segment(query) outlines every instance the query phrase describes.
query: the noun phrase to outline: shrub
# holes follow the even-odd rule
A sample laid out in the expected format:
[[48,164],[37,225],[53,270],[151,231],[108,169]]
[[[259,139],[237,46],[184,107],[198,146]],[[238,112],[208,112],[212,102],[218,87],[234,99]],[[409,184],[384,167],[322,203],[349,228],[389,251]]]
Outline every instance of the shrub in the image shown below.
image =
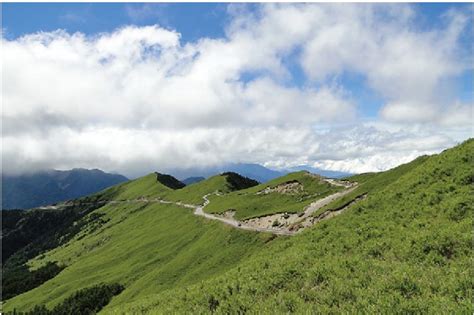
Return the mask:
[[124,288],[122,285],[115,283],[107,285],[103,284],[80,290],[73,294],[51,310],[48,310],[44,305],[36,306],[31,310],[27,312],[21,312],[13,311],[11,315],[67,315],[71,314],[84,315],[92,315],[98,312],[109,303],[113,296],[120,294]]
[[255,186],[259,184],[258,181],[256,181],[247,177],[242,176],[234,172],[226,172],[221,174],[226,177],[229,187],[232,191],[239,190]]

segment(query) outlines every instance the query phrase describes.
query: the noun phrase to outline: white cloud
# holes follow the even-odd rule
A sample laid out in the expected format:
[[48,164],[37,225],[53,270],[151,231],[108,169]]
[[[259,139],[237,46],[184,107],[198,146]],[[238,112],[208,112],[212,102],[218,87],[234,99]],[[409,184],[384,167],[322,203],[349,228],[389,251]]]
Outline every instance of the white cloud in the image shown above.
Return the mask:
[[[309,76],[316,80],[323,80],[329,76],[340,74],[347,70],[359,73],[366,77],[370,87],[383,96],[388,103],[381,113],[382,117],[388,120],[407,123],[433,121],[446,112],[457,110],[453,103],[445,103],[439,92],[442,85],[446,83],[445,79],[459,74],[473,66],[467,59],[466,52],[459,51],[461,33],[473,22],[464,13],[452,11],[445,15],[445,27],[441,29],[434,29],[427,31],[420,30],[416,25],[417,15],[406,5],[389,6],[371,5],[342,5],[340,6],[322,6],[324,19],[313,19],[315,32],[303,50],[302,65]],[[459,122],[451,119],[454,124]],[[314,8],[319,12],[320,8]]]
[[[203,38],[193,43],[182,43],[179,32],[155,25],[143,27],[127,26],[112,32],[86,36],[80,33],[70,34],[64,31],[30,34],[14,40],[2,39],[3,93],[3,166],[6,173],[48,168],[95,167],[136,175],[158,168],[165,169],[230,162],[256,162],[281,167],[305,163],[350,171],[371,170],[392,166],[425,152],[434,152],[454,143],[442,130],[430,135],[433,126],[447,127],[470,124],[471,105],[458,102],[447,104],[436,101],[439,83],[467,68],[458,47],[458,38],[468,22],[460,12],[449,12],[445,28],[425,31],[413,27],[416,14],[408,5],[385,6],[363,5],[292,5],[268,4],[249,14],[231,5],[232,20],[226,31],[227,37],[218,39]],[[380,114],[382,119],[396,123],[424,124],[407,133],[357,123],[361,110],[345,88],[332,79],[345,71],[355,71],[366,77],[370,86],[385,98],[386,104]],[[287,58],[298,60],[310,80],[298,86],[293,85]],[[330,125],[326,133],[317,132],[317,126]],[[335,128],[337,122],[359,127]]]

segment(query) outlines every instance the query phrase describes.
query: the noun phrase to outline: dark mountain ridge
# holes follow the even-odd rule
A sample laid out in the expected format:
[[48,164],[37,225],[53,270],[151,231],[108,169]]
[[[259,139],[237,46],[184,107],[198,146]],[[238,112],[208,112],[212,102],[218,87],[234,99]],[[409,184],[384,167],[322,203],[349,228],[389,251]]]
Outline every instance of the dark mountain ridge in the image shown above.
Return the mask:
[[71,199],[82,197],[97,192],[113,185],[127,181],[128,179],[122,175],[106,173],[97,169],[92,170],[76,168],[71,170],[64,171],[54,170],[44,171],[31,174],[25,174],[17,176],[2,174],[2,209],[25,209],[43,206]]

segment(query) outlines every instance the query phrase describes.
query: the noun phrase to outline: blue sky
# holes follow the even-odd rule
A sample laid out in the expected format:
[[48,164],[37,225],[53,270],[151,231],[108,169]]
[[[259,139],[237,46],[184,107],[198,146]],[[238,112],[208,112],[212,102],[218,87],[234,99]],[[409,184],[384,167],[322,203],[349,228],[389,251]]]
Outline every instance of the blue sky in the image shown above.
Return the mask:
[[40,31],[52,31],[58,29],[64,29],[70,32],[82,32],[86,34],[93,34],[101,32],[109,32],[124,25],[148,25],[157,23],[165,27],[178,30],[182,35],[183,41],[193,41],[203,37],[224,37],[224,25],[228,19],[227,14],[227,5],[215,3],[151,3],[145,4],[131,3],[25,3],[4,3],[3,8],[3,26],[7,31],[6,35],[11,38],[15,38],[24,34]]
[[[18,143],[24,141],[45,141],[56,128],[65,134],[61,140],[72,146],[94,129],[107,134],[111,128],[130,136],[144,130],[148,132],[136,144],[142,148],[155,136],[165,139],[161,145],[166,146],[176,141],[165,137],[170,128],[196,135],[196,130],[208,130],[201,140],[191,136],[186,150],[173,146],[169,148],[185,159],[178,163],[199,166],[204,163],[253,162],[279,167],[301,164],[348,171],[376,170],[395,165],[419,154],[439,151],[470,136],[469,116],[474,102],[472,66],[473,58],[473,36],[472,5],[447,3],[376,5],[365,4],[345,5],[316,4],[282,5],[194,3],[3,3],[2,8],[2,24],[5,47],[5,122],[13,131],[3,139]],[[137,162],[138,156],[125,163],[112,155],[104,165],[94,153],[31,152],[20,146],[11,151],[12,168],[20,168],[20,162],[30,161],[37,168],[98,167],[132,173],[144,172],[139,166],[150,162]],[[218,136],[228,133],[238,136],[233,147],[210,158],[208,154],[223,146]],[[33,130],[25,140],[14,127],[19,119],[30,122]],[[294,138],[305,142],[300,155],[292,156]],[[112,109],[129,115],[104,119],[102,111]],[[50,91],[48,85],[39,90],[42,82],[56,82],[64,92]],[[191,147],[203,151],[203,157],[186,160]],[[324,130],[332,136],[321,140],[321,133],[307,134],[308,130]],[[268,138],[248,137],[256,128]],[[58,153],[57,160],[47,161],[41,156]],[[172,169],[177,161],[163,159],[163,164]],[[76,107],[67,108],[75,96],[81,99]],[[280,133],[290,134],[289,130],[295,134],[286,143]],[[259,140],[269,150],[260,153]],[[110,82],[99,91],[95,88],[105,81]],[[245,149],[239,149],[245,139],[249,140]],[[267,142],[279,139],[272,149]],[[397,148],[397,154],[391,153],[389,148]],[[76,32],[84,35],[79,38],[72,36]],[[52,33],[60,28],[66,33]],[[97,99],[104,99],[100,105],[95,104]],[[70,160],[60,160],[65,154]],[[42,31],[38,37],[29,36]]]

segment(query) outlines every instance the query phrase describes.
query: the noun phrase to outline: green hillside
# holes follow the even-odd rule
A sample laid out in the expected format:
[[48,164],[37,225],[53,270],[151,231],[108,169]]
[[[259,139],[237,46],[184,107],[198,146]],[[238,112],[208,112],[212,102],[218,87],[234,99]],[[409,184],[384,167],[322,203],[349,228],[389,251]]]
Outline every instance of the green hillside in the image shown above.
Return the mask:
[[[222,213],[228,210],[235,210],[235,218],[240,219],[247,219],[280,212],[296,213],[301,212],[309,203],[343,189],[340,187],[331,185],[318,176],[313,175],[304,171],[292,173],[262,184],[246,189],[233,192],[229,194],[219,195],[213,195],[209,197],[211,202],[205,209],[206,212],[213,213]],[[268,187],[268,192],[264,191]]]
[[[172,285],[191,283],[219,273],[236,264],[265,243],[269,239],[269,235],[240,231],[193,215],[192,210],[172,204],[162,204],[160,200],[202,204],[204,195],[216,191],[223,193],[257,184],[257,182],[233,173],[225,173],[186,187],[181,186],[177,180],[168,175],[153,173],[136,180],[127,182],[67,204],[64,210],[41,210],[30,211],[19,217],[14,212],[14,222],[7,221],[6,231],[13,230],[13,223],[23,220],[29,223],[26,227],[34,227],[35,222],[45,224],[50,230],[59,225],[56,232],[22,249],[24,244],[14,239],[12,249],[17,252],[5,263],[9,270],[4,281],[21,288],[26,280],[29,284],[27,288],[35,288],[8,300],[4,305],[5,310],[15,309],[22,311],[44,304],[49,308],[56,306],[78,290],[105,283],[119,283],[127,288],[119,296],[127,301],[136,296],[159,292]],[[51,250],[29,261],[30,275],[23,268],[23,262],[37,255],[42,250]],[[37,235],[28,231],[30,241],[47,232],[42,228]],[[23,223],[18,234],[24,236]],[[80,217],[82,207],[85,217]],[[67,235],[66,242],[59,241]],[[36,279],[40,274],[42,279],[31,281]],[[32,246],[39,250],[30,250]],[[54,277],[50,282],[48,277]]]
[[[293,236],[277,236],[267,233],[249,232],[194,215],[192,209],[151,200],[155,198],[200,205],[203,196],[218,191],[222,196],[211,195],[206,211],[222,212],[228,209],[236,209],[236,217],[244,218],[282,211],[300,211],[305,204],[345,188],[335,186],[303,172],[294,173],[267,183],[235,191],[225,174],[179,189],[172,189],[156,181],[155,174],[116,186],[80,201],[85,205],[96,202],[108,202],[77,220],[80,230],[69,240],[29,261],[30,270],[38,270],[52,262],[64,268],[50,280],[4,302],[4,311],[26,311],[43,304],[49,309],[83,309],[86,302],[95,301],[102,291],[112,300],[101,310],[100,314],[207,314],[356,313],[398,313],[473,314],[472,234],[474,166],[474,139],[437,155],[424,157],[386,172],[357,175],[347,179],[359,183],[351,193],[327,205],[323,210],[337,210],[364,195],[340,215],[321,222]],[[246,179],[232,182],[247,183]]]
[[[343,214],[291,238],[280,238],[235,268],[215,278],[184,288],[177,288],[117,307],[106,307],[103,314],[182,313],[207,313],[214,311],[221,313],[243,312],[272,314],[279,313],[381,313],[473,314],[472,230],[473,200],[472,188],[474,173],[474,141],[470,140],[455,148],[448,150],[439,155],[417,160],[405,166],[410,170],[396,179],[390,181]],[[377,176],[393,176],[394,172],[385,172]]]

